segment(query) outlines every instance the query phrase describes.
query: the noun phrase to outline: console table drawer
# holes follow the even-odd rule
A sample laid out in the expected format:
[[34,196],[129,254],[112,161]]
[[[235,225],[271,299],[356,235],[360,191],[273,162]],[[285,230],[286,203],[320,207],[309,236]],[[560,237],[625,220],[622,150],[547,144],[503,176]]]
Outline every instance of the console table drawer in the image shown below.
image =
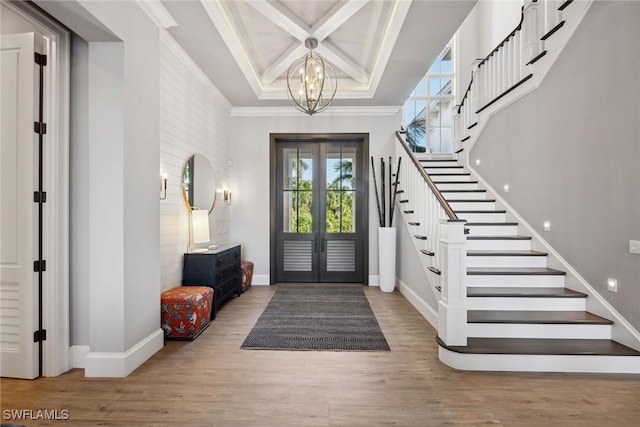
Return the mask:
[[240,260],[240,247],[237,247],[237,251],[235,248],[231,250],[226,251],[218,256],[217,256],[215,261],[217,270],[220,271],[227,269],[231,267],[239,266]]
[[184,260],[182,284],[185,286],[208,286],[214,289],[214,311],[227,299],[235,293],[240,296],[242,282],[240,265],[241,255],[241,248],[239,245],[222,247],[218,249],[203,253],[188,253],[184,254]]

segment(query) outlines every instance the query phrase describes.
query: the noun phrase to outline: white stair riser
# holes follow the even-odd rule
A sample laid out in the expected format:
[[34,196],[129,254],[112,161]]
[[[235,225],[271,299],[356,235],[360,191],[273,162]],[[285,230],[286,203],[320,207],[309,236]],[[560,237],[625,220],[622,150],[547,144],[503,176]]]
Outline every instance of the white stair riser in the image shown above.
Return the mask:
[[518,233],[517,226],[513,225],[506,226],[506,225],[480,226],[472,226],[468,225],[466,226],[469,230],[468,235],[477,236],[502,236],[517,235]]
[[566,311],[586,311],[586,298],[556,298],[534,297],[467,297],[467,308],[470,310],[493,310],[498,311],[511,310]]
[[568,324],[507,324],[485,323],[467,323],[467,331],[470,337],[495,338],[546,338],[569,339],[610,339],[611,335],[611,330],[610,325]]
[[456,162],[444,161],[430,161],[426,162],[420,162],[421,165],[426,168],[431,167],[450,167],[455,166],[458,164]]
[[564,287],[564,275],[471,275],[467,274],[466,279],[467,286],[474,286],[497,287],[503,286],[510,287]]
[[487,196],[487,192],[448,192],[442,194],[448,200],[463,199],[484,200]]
[[479,240],[467,239],[467,250],[530,250],[531,244],[531,240]]
[[[428,174],[447,173],[466,173],[466,171],[462,168],[450,167],[425,167],[425,169]],[[430,165],[428,166],[432,166],[434,165]]]
[[[456,183],[436,183],[436,187],[440,190],[465,190],[478,189],[478,183],[466,183],[462,182]],[[442,180],[434,180],[437,181],[444,181]]]
[[[459,182],[470,181],[471,179],[470,175],[440,175],[430,174],[431,179],[434,181],[452,181]],[[445,173],[443,172],[438,172],[435,174],[440,173]]]
[[467,256],[466,263],[468,267],[546,267],[547,261],[546,256]]
[[505,213],[478,213],[460,212],[462,213],[455,212],[459,219],[464,219],[468,222],[505,222]]
[[631,373],[640,374],[640,357],[630,356],[555,355],[524,355],[502,354],[470,354],[458,353],[439,347],[439,359],[448,366],[461,370],[492,371],[546,372],[579,372],[602,373]]
[[478,201],[476,202],[448,202],[454,211],[459,210],[495,210],[495,202],[491,201]]

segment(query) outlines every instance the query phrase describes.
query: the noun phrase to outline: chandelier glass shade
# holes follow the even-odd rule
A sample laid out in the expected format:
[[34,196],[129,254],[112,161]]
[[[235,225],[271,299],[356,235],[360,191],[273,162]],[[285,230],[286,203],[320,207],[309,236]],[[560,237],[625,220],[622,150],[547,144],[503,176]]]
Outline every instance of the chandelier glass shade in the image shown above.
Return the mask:
[[337,80],[336,75],[331,65],[320,56],[313,51],[317,46],[318,43],[316,39],[310,38],[305,41],[305,47],[309,48],[309,53],[304,57],[293,62],[289,68],[287,75],[287,88],[290,100],[296,109],[309,115],[324,111],[332,101],[337,91]]

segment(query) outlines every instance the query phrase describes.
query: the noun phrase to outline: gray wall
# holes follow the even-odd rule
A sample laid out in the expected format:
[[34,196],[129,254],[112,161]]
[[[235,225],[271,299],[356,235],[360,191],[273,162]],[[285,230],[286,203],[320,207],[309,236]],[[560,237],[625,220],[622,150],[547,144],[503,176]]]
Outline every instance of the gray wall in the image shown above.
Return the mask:
[[[629,239],[640,240],[640,91],[638,72],[640,68],[640,26],[636,23],[640,13],[640,2],[595,2],[567,46],[538,89],[494,115],[485,128],[470,155],[471,162],[478,157],[483,161],[477,172],[497,190],[509,183],[511,192],[502,195],[564,258],[636,328],[640,330],[640,256],[628,253]],[[618,294],[606,290],[607,277],[618,279]],[[551,232],[542,231],[544,221],[551,221]]]
[[[159,78],[159,44],[158,29],[135,2],[113,2],[57,3],[49,2],[44,4],[50,12],[84,39],[74,38],[72,71],[71,140],[71,284],[72,345],[89,345],[92,352],[123,353],[158,331],[160,283],[159,252]],[[113,33],[87,30],[85,18],[70,13],[78,12],[98,20]]]

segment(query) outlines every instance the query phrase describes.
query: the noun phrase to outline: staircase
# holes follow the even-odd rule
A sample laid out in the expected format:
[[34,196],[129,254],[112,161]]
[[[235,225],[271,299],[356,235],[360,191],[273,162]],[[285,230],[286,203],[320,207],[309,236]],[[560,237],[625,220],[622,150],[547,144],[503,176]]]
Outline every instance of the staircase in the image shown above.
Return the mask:
[[[532,237],[518,233],[525,228],[508,219],[507,211],[496,206],[496,202],[486,190],[479,187],[478,181],[454,159],[423,159],[418,160],[460,220],[465,219],[466,249],[466,268],[467,346],[448,346],[438,337],[440,359],[451,367],[468,370],[547,371],[570,372],[615,372],[640,373],[640,353],[611,339],[612,321],[587,311],[586,306],[587,295],[565,288],[565,272],[547,267],[548,253],[532,250]],[[405,206],[411,206],[411,201],[403,198],[404,217],[410,230],[418,224],[412,217],[414,212]],[[425,239],[429,236],[416,234],[415,239]],[[429,251],[421,250],[423,256],[433,256]],[[431,267],[431,271],[439,273],[437,269]]]

